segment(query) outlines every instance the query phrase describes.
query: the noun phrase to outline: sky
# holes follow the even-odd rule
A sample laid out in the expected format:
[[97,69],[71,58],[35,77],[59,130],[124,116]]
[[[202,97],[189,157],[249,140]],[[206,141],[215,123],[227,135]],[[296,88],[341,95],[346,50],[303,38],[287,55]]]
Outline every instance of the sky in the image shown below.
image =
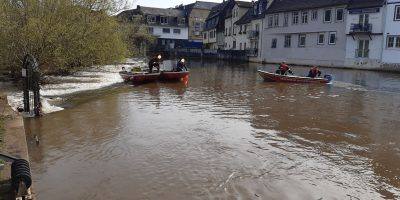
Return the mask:
[[[131,3],[130,7],[134,8],[138,5],[152,7],[167,8],[171,7],[175,7],[176,5],[185,4],[185,5],[188,4],[195,2],[197,0],[130,0],[131,2]],[[215,2],[219,3],[223,1],[221,0],[200,0],[203,1]],[[246,1],[252,1],[250,0],[243,0]]]

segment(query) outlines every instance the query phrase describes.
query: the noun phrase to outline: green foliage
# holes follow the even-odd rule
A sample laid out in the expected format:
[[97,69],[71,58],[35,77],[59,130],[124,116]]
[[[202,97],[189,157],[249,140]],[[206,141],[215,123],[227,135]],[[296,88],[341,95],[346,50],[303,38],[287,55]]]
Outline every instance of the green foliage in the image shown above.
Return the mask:
[[36,57],[39,63],[41,70],[47,73],[54,73],[63,74],[72,72],[85,67],[96,65],[109,64],[120,60],[131,54],[128,49],[126,30],[120,26],[116,19],[108,14],[114,11],[117,0],[1,0],[0,5],[0,68],[16,71],[21,67],[22,61],[25,55],[29,53]]

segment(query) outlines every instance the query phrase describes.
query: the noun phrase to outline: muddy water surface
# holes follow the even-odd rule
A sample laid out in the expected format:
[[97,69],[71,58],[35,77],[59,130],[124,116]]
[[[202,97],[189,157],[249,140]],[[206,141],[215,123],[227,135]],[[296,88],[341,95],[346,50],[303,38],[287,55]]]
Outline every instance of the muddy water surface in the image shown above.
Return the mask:
[[[395,199],[400,197],[400,75],[350,70],[324,69],[337,79],[332,85],[317,85],[266,83],[261,80],[256,72],[259,65],[191,62],[191,78],[188,85],[181,83],[156,83],[133,87],[121,84],[105,89],[73,95],[63,104],[64,110],[46,115],[40,119],[26,120],[34,179],[35,192],[40,199],[307,199]],[[41,141],[38,146],[31,140],[36,134]],[[304,74],[307,69],[298,67],[294,70],[299,74]],[[271,71],[271,66],[262,66]]]

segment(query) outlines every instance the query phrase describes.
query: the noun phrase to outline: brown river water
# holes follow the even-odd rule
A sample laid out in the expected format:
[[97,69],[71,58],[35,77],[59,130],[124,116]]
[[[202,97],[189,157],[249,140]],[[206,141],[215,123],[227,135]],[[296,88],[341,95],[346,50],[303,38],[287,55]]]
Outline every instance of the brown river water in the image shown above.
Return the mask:
[[[400,75],[396,74],[342,69],[322,69],[336,78],[332,85],[287,84],[263,82],[256,72],[259,67],[273,71],[273,67],[250,64],[192,61],[190,65],[191,73],[189,83],[154,83],[135,87],[122,84],[118,84],[104,89],[72,95],[62,105],[66,110],[45,115],[41,118],[26,120],[30,154],[34,179],[34,190],[38,199],[199,199],[296,199],[302,200],[349,199],[400,199]],[[307,68],[294,67],[296,73],[305,75]],[[35,134],[39,136],[40,144],[36,145],[33,140]]]

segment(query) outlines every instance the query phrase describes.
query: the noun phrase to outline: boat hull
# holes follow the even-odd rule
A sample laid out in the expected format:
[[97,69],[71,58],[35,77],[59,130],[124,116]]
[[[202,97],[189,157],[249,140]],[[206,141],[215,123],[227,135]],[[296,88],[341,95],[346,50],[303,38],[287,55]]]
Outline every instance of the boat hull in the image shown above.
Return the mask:
[[189,72],[187,71],[183,72],[162,72],[161,71],[160,80],[165,81],[181,81],[185,79],[188,79],[189,75]]
[[156,73],[146,74],[142,73],[144,74],[135,74],[131,77],[130,81],[135,85],[146,83],[155,82],[159,79],[160,75],[160,73]]
[[261,77],[266,81],[273,82],[279,82],[298,83],[311,83],[322,84],[326,84],[330,82],[330,80],[323,78],[313,78],[307,77],[293,76],[289,76],[277,74],[259,70],[258,72]]

